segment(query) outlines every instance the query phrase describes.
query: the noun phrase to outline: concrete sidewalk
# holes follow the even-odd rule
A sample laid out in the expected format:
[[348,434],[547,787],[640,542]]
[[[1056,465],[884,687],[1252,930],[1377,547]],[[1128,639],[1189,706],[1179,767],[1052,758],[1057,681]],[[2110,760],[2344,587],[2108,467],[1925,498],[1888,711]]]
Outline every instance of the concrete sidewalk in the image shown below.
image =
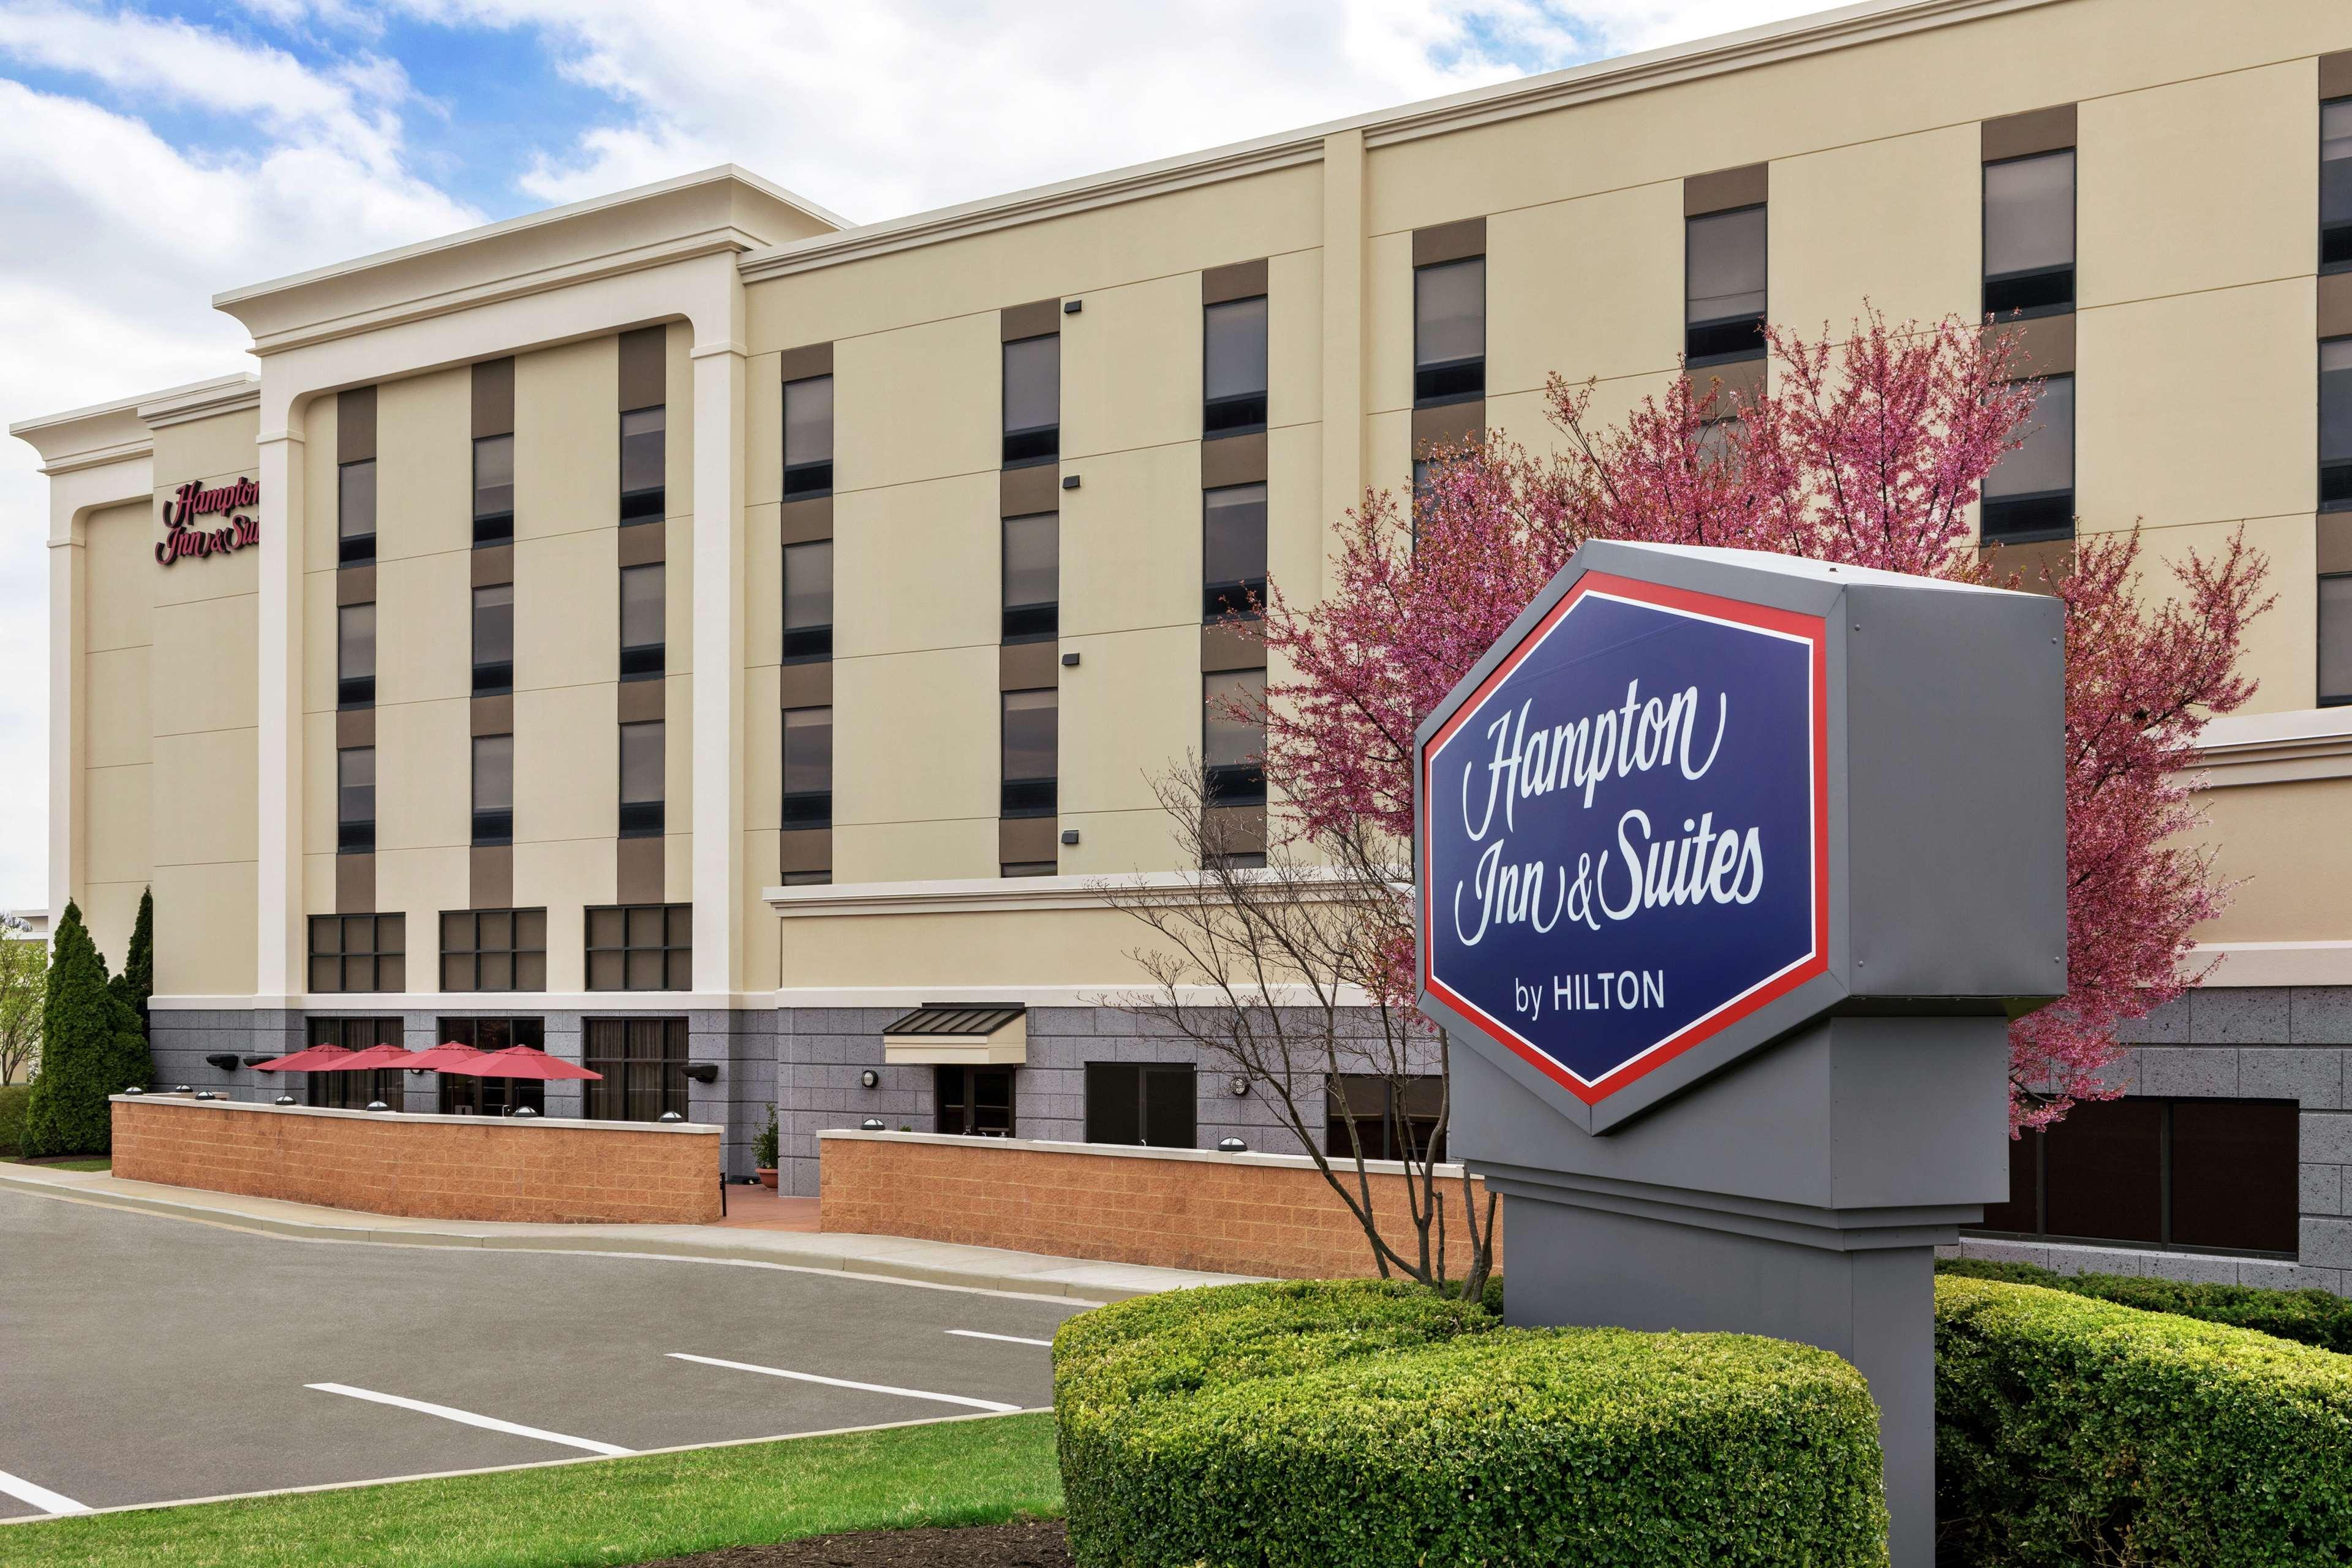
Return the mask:
[[714,1259],[821,1270],[1098,1304],[1187,1287],[1244,1282],[1244,1277],[1077,1259],[901,1237],[707,1225],[573,1226],[437,1220],[365,1213],[120,1179],[110,1174],[0,1163],[0,1188],[300,1240],[405,1246],[623,1253]]

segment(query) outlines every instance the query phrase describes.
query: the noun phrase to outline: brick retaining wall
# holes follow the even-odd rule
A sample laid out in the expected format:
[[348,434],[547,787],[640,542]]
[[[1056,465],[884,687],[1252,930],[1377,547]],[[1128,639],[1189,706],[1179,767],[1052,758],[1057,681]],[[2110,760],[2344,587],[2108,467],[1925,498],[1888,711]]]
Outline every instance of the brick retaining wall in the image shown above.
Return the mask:
[[[821,1226],[827,1231],[891,1235],[1116,1262],[1259,1276],[1309,1278],[1367,1276],[1377,1270],[1360,1226],[1307,1158],[889,1132],[827,1131],[819,1134]],[[1413,1241],[1401,1165],[1381,1163],[1372,1177],[1375,1211],[1393,1246]],[[1450,1272],[1460,1274],[1468,1254],[1460,1224],[1461,1181],[1457,1173],[1439,1183],[1449,1207],[1447,1235]]]
[[719,1128],[528,1119],[396,1115],[149,1096],[115,1098],[112,1106],[112,1175],[121,1178],[371,1212],[427,1218],[549,1223],[709,1223],[720,1217]]

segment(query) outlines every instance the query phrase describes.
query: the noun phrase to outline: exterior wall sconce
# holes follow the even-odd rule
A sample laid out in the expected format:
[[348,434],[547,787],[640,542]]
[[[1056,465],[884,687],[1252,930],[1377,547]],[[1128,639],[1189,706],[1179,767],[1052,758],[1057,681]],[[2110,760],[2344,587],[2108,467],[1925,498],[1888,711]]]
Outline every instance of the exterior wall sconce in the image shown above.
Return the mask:
[[1065,668],[1077,668],[1081,663],[1081,654],[1076,650],[1062,653],[1060,662]]
[[1080,843],[1080,831],[1076,829],[1066,829],[1060,833],[1060,842],[1066,846],[1075,846]]
[[1230,1153],[1246,1152],[1247,1147],[1244,1140],[1236,1136],[1228,1136],[1219,1142],[1217,1147],[1220,1152]]
[[223,1071],[234,1071],[241,1065],[240,1058],[234,1053],[224,1052],[210,1054],[205,1058],[208,1064]]
[[1063,312],[1066,315],[1073,315],[1081,313],[1083,306],[1083,300],[1075,298],[1065,300],[1062,307]]
[[1060,487],[1066,490],[1074,490],[1081,488],[1081,476],[1073,474],[1063,477]]
[[1235,1075],[1230,1079],[1229,1086],[1231,1094],[1236,1098],[1244,1097],[1249,1093],[1249,1082],[1245,1076]]
[[711,1062],[696,1062],[688,1064],[684,1070],[686,1077],[695,1081],[707,1084],[715,1082],[719,1075],[718,1064]]
[[870,1090],[878,1087],[879,1079],[878,1071],[869,1068],[862,1071],[860,1075],[861,1087]]
[[255,1054],[249,1054],[242,1058],[243,1065],[248,1068],[257,1068],[263,1062],[273,1058],[266,1056]]

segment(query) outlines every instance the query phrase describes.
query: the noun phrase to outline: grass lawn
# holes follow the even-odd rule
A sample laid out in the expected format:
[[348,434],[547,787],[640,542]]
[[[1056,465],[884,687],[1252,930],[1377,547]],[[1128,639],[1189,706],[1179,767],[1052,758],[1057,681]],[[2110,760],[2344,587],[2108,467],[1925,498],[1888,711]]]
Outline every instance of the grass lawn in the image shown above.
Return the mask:
[[43,1168],[78,1172],[107,1172],[110,1170],[110,1157],[96,1156],[81,1159],[29,1161],[14,1156],[6,1156],[5,1163],[32,1164]]
[[625,1564],[708,1549],[866,1529],[998,1523],[1021,1514],[1059,1516],[1064,1503],[1048,1411],[864,1433],[605,1460],[535,1469],[0,1526],[0,1560],[14,1568],[114,1568],[118,1564],[256,1568],[364,1563],[373,1568],[559,1568],[584,1564]]

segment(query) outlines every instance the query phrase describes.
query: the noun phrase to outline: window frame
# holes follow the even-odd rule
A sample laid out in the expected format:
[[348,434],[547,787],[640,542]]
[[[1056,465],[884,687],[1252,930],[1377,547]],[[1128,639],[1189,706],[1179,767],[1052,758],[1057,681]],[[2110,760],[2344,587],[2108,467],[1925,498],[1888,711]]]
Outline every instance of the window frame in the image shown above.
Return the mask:
[[[665,719],[620,722],[616,753],[616,801],[618,812],[618,837],[662,837],[666,832],[667,777],[667,733]],[[632,801],[628,796],[628,768],[633,734],[642,745],[647,731],[654,731],[652,742],[660,769],[661,794],[655,798]]]
[[[511,543],[514,536],[514,434],[507,433],[472,437],[470,504],[472,510],[472,542],[477,548]],[[487,445],[504,442],[507,458],[507,508],[503,510],[482,510],[481,458]]]
[[2331,459],[2326,446],[2329,412],[2330,374],[2326,362],[2331,349],[2341,349],[2348,363],[2333,374],[2340,378],[2335,384],[2340,387],[2345,407],[2338,411],[2347,428],[2352,428],[2352,334],[2318,339],[2315,363],[2315,417],[2317,452],[2316,510],[2324,513],[2352,510],[2352,450]]
[[[834,742],[834,709],[829,703],[782,710],[780,773],[785,784],[781,799],[781,826],[787,831],[831,827],[833,819]],[[825,789],[793,791],[789,786],[793,769],[792,737],[796,728],[804,730],[814,726],[807,723],[794,726],[793,716],[818,713],[825,714],[824,728],[826,731]]]
[[[933,1078],[934,1122],[936,1131],[950,1135],[1011,1138],[1018,1135],[1018,1073],[1010,1066],[966,1065],[941,1065],[935,1068]],[[978,1126],[982,1110],[976,1089],[982,1078],[1002,1082],[1004,1089],[1003,1127],[1000,1131]],[[952,1077],[959,1089],[955,1105],[961,1126],[951,1131],[947,1125],[950,1104],[946,1089]]]
[[1212,684],[1239,677],[1256,676],[1258,700],[1263,710],[1266,670],[1261,667],[1251,669],[1204,671],[1202,676],[1202,712],[1201,755],[1203,766],[1203,802],[1210,806],[1264,806],[1267,800],[1263,756],[1265,730],[1263,718],[1257,725],[1259,762],[1219,763],[1213,759],[1210,736],[1215,698],[1211,689]]
[[[1270,374],[1270,302],[1266,292],[1217,301],[1202,307],[1202,439],[1213,439],[1259,433],[1267,429]],[[1209,392],[1211,329],[1219,312],[1253,305],[1257,306],[1258,330],[1257,359],[1262,373],[1255,391],[1213,395]]]
[[[782,458],[782,499],[786,501],[819,499],[835,493],[835,453],[837,443],[837,407],[832,384],[835,376],[829,372],[821,375],[793,378],[782,384],[780,426],[780,451]],[[790,440],[792,388],[819,382],[827,383],[826,449],[823,458],[808,458],[794,461]]]
[[[1058,773],[1059,742],[1058,686],[1000,691],[1000,816],[1006,818],[1052,817],[1058,814]],[[1054,721],[1054,771],[1046,775],[1011,775],[1008,733],[1011,715],[1015,710],[1013,699],[1050,696]],[[1038,710],[1047,704],[1031,704],[1023,710]]]
[[[514,658],[514,586],[513,583],[479,584],[471,588],[469,599],[469,643],[471,691],[474,696],[505,695],[513,691]],[[482,658],[484,595],[505,594],[507,658],[487,660]]]
[[[1481,400],[1486,396],[1486,369],[1490,325],[1488,307],[1489,292],[1486,254],[1482,253],[1413,267],[1412,293],[1412,331],[1413,408],[1428,408]],[[1424,321],[1422,302],[1423,279],[1445,272],[1475,268],[1478,279],[1479,353],[1445,360],[1428,360],[1422,350]]]
[[[2075,375],[2072,372],[2036,378],[2044,388],[2025,417],[2030,421],[2038,417],[2051,386],[2063,381],[2066,388],[2066,435],[2069,482],[2065,488],[1994,496],[1990,486],[2000,471],[2000,462],[1987,474],[1979,494],[1979,543],[2021,544],[2065,540],[2074,537],[2075,499],[2079,479]],[[2004,455],[2003,462],[2021,454],[2014,452]]]
[[[1059,462],[1060,454],[1061,370],[1059,331],[1050,331],[1002,342],[1000,355],[1000,416],[1002,467],[1009,469]],[[1051,423],[1016,427],[1012,426],[1012,375],[1014,350],[1042,343],[1052,344],[1055,417]]]
[[2326,182],[2331,163],[2346,163],[2343,177],[2348,189],[2352,189],[2352,152],[2345,159],[2330,160],[2325,157],[2328,140],[2326,123],[2330,110],[2341,110],[2347,121],[2346,136],[2352,139],[2352,96],[2323,100],[2320,104],[2320,138],[2319,190],[2316,206],[2315,239],[2318,255],[2317,270],[2324,275],[2352,271],[2352,210],[2330,224],[2326,214]]
[[[360,1072],[317,1071],[305,1073],[304,1103],[313,1108],[363,1110],[371,1101],[380,1101],[395,1110],[403,1108],[404,1097],[401,1070],[394,1067]],[[362,1016],[331,1015],[308,1016],[304,1029],[307,1046],[332,1044],[352,1051],[384,1044],[404,1045],[404,1020],[398,1016]]]
[[[783,546],[781,553],[782,580],[781,658],[782,663],[803,663],[828,660],[833,657],[834,627],[835,540],[828,538],[796,542]],[[824,551],[827,618],[824,623],[795,626],[791,622],[793,600],[792,564],[794,551],[806,552],[818,548]]]
[[[514,736],[510,733],[473,735],[469,742],[469,802],[472,846],[478,847],[509,847],[514,841]],[[481,803],[486,747],[490,757],[496,758],[502,748],[507,803],[504,806],[484,806]]]
[[[1265,565],[1269,543],[1269,486],[1265,480],[1206,489],[1202,492],[1202,625],[1244,624],[1262,620],[1269,582]],[[1223,579],[1209,576],[1210,522],[1219,498],[1256,490],[1256,515],[1258,573],[1255,577]],[[1254,599],[1257,608],[1249,607]]]
[[[546,991],[547,909],[541,907],[442,910],[439,921],[439,989],[446,993],[479,994],[541,993]],[[503,960],[509,984],[483,984],[484,960]],[[486,945],[482,937],[486,921],[503,916],[507,941]],[[453,931],[467,938],[462,945],[452,943]],[[469,980],[460,977],[458,964],[468,965]]]
[[[683,1119],[691,1112],[691,1089],[686,1069],[691,1059],[691,1033],[686,1016],[590,1017],[583,1020],[583,1066],[602,1075],[599,1079],[584,1080],[582,1116],[590,1121],[650,1122],[673,1110]],[[642,1091],[632,1079],[632,1068],[654,1067],[653,1103],[649,1107],[632,1103]],[[659,1053],[648,1056],[635,1053],[637,1037],[657,1031],[659,1036]],[[651,1109],[651,1115],[629,1115],[631,1109]],[[615,1039],[620,1047],[616,1055],[607,1045]]]
[[[545,1113],[545,1079],[499,1079],[446,1072],[437,1074],[436,1108],[440,1115],[505,1116],[522,1107],[539,1115]],[[507,1043],[545,1050],[544,1017],[532,1016],[468,1015],[436,1016],[436,1039],[487,1049],[505,1048],[482,1043],[487,1026],[503,1025]]]
[[[621,640],[619,654],[619,679],[623,681],[658,679],[666,675],[666,645],[667,583],[666,562],[653,562],[624,566],[618,571]],[[641,581],[649,573],[657,586],[652,599],[652,613],[660,635],[653,642],[628,642],[629,587],[632,581]]]
[[[2325,681],[2327,624],[2326,584],[2331,582],[2352,584],[2352,571],[2323,572],[2316,574],[2318,588],[2318,610],[2315,653],[2316,681],[2316,705],[2323,708],[2352,706],[2352,683],[2340,692],[2330,694]],[[2348,597],[2344,613],[2347,623],[2343,635],[2347,644],[2352,644],[2352,597]],[[2352,663],[2352,650],[2347,650],[2347,663]]]
[[[376,601],[370,601],[337,605],[337,710],[347,710],[373,708],[375,699],[376,633]],[[351,641],[345,626],[345,618],[353,612],[364,610],[367,616],[366,641],[368,670],[364,676],[354,676],[346,670],[344,657]]]
[[[1326,1076],[1325,1156],[1353,1159],[1354,1153],[1346,1134],[1346,1125],[1353,1121],[1366,1158],[1444,1163],[1446,1156],[1443,1110],[1422,1114],[1409,1103],[1402,1112],[1397,1109],[1397,1080],[1385,1074],[1336,1073]],[[1383,1104],[1378,1113],[1359,1112],[1349,1086],[1378,1088]],[[1433,1084],[1442,1107],[1445,1093],[1444,1074],[1410,1074],[1407,1095],[1423,1087]],[[1427,1149],[1421,1148],[1412,1130],[1426,1125],[1434,1132]],[[1377,1139],[1366,1140],[1367,1122],[1377,1131]],[[1401,1130],[1407,1134],[1402,1144],[1396,1136]]]
[[[1055,510],[1019,514],[1000,519],[1000,615],[1001,642],[1006,644],[1051,641],[1058,639],[1059,574],[1059,513]],[[1015,523],[1032,523],[1040,519],[1050,519],[1054,539],[1052,564],[1055,591],[1051,600],[1013,603],[1012,599],[1013,556],[1012,541]]]
[[[341,567],[372,564],[376,559],[378,508],[376,459],[372,458],[338,464],[337,565]],[[369,528],[364,533],[349,532],[345,527],[349,510],[348,502],[352,483],[359,470],[365,469]]]
[[[376,912],[361,914],[312,914],[307,918],[306,992],[320,994],[362,994],[405,993],[405,912]],[[364,978],[376,983],[362,986],[351,984],[354,960],[373,965]],[[322,961],[332,964],[331,983],[320,984]],[[367,946],[355,948],[352,940],[354,931],[364,931]],[[331,930],[334,935],[332,947],[320,946],[321,932]]]
[[[375,747],[372,745],[338,748],[336,753],[337,854],[371,854],[374,852],[377,822],[375,792],[377,787]],[[345,757],[366,752],[369,781],[364,786],[352,785],[344,777]],[[368,813],[363,818],[348,815],[351,790],[362,786],[368,791]]]
[[[1684,289],[1683,358],[1686,369],[1736,363],[1767,357],[1768,346],[1762,329],[1769,319],[1770,289],[1769,249],[1770,204],[1768,200],[1684,217]],[[1694,236],[1699,226],[1752,213],[1761,214],[1762,232],[1759,239],[1763,259],[1763,307],[1756,311],[1695,321],[1690,318],[1694,301]]]
[[[2072,313],[2077,305],[2080,257],[2079,198],[2080,165],[2075,147],[2054,148],[1988,162],[1980,165],[1979,277],[1981,314],[2005,319],[2027,320]],[[2020,269],[1996,275],[1990,270],[1989,256],[1992,235],[1990,185],[1994,169],[2059,158],[2069,161],[2068,249],[2070,259],[2064,265]],[[2064,299],[2032,299],[2032,289],[2019,288],[2063,277]],[[1995,298],[1997,289],[2026,293],[2030,301],[2021,305]]]
[[[1195,1062],[1128,1062],[1089,1060],[1083,1064],[1083,1141],[1113,1147],[1198,1148],[1199,1142],[1200,1071]],[[1187,1090],[1173,1101],[1185,1127],[1182,1141],[1155,1136],[1153,1083],[1168,1083],[1181,1077]],[[1106,1135],[1125,1129],[1130,1110],[1137,1137],[1132,1142]],[[1118,1107],[1113,1102],[1131,1092],[1135,1100],[1131,1107]]]
[[[619,993],[692,990],[692,903],[593,904],[583,909],[584,989]],[[635,975],[631,957],[654,956],[663,984],[632,984]],[[606,953],[617,954],[622,984],[599,984],[597,957]],[[656,944],[635,941],[640,921],[635,916],[653,916],[659,923],[661,941]],[[617,945],[598,942],[600,924],[617,924],[621,939]],[[681,921],[686,931],[683,943],[676,940]],[[612,921],[601,921],[599,916],[614,916]]]
[[[616,483],[620,526],[663,521],[666,516],[667,445],[667,404],[656,404],[619,411],[620,447]],[[632,490],[625,486],[630,419],[650,413],[662,416],[662,425],[658,432],[663,476],[661,481]]]

